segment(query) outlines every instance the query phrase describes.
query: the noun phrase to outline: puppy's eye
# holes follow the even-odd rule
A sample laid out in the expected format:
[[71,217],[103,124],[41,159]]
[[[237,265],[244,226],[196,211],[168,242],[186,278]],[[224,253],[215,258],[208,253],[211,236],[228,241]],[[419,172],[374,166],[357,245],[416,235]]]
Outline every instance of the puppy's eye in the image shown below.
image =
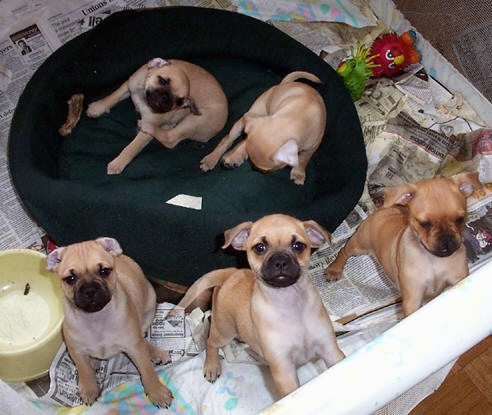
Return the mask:
[[464,223],[465,219],[463,216],[458,217],[455,221],[455,223],[457,226],[461,226]]
[[102,277],[107,277],[111,274],[112,270],[112,268],[102,266],[101,264],[99,267],[99,275]]
[[169,78],[164,78],[160,76],[158,77],[158,81],[161,86],[165,86],[169,84]]
[[183,106],[184,102],[184,98],[177,97],[175,101],[176,105],[179,107]]
[[419,222],[420,226],[425,229],[428,230],[432,228],[433,224],[431,221],[421,221],[423,222]]
[[297,253],[301,253],[305,250],[306,246],[304,243],[298,241],[294,241],[291,246],[292,250]]
[[267,245],[265,243],[261,242],[253,246],[253,250],[256,254],[261,255],[265,253],[267,249]]
[[63,277],[63,281],[69,285],[72,286],[75,284],[78,278],[77,277],[73,271],[72,269],[70,272],[70,273],[71,274],[64,278]]

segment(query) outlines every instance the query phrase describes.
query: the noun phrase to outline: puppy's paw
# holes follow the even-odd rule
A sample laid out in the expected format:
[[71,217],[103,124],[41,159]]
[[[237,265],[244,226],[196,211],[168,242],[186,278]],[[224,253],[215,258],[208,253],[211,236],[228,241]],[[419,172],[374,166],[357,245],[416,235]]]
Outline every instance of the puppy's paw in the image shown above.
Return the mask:
[[211,153],[206,156],[200,161],[200,169],[205,172],[209,171],[215,168],[219,160],[218,156],[217,158],[213,153]]
[[122,166],[120,162],[116,159],[107,164],[107,174],[110,175],[115,175],[119,174],[123,171],[125,166],[124,165]]
[[145,391],[149,399],[156,407],[169,408],[174,397],[172,393],[166,386],[159,382],[160,383],[151,389]]
[[184,308],[183,308],[179,306],[175,306],[175,307],[171,309],[168,313],[165,318],[166,320],[171,319],[178,316],[183,316],[184,314]]
[[226,154],[222,159],[221,163],[225,168],[232,169],[239,167],[243,162],[245,160],[237,158],[229,154]]
[[89,105],[86,111],[86,115],[91,118],[96,118],[100,116],[104,113],[109,111],[109,110],[102,101],[101,99],[100,101],[96,101],[90,104]]
[[221,373],[221,366],[218,354],[217,357],[211,358],[207,355],[207,357],[205,361],[203,370],[204,376],[204,377],[207,381],[212,383],[214,382],[220,377]]
[[339,270],[339,269],[330,265],[329,267],[324,270],[324,274],[327,281],[335,281],[339,279],[341,277],[343,270]]
[[100,393],[99,387],[96,380],[92,381],[79,381],[78,387],[78,391],[83,403],[87,405],[93,404],[99,395]]
[[305,171],[294,168],[293,167],[290,174],[290,178],[295,184],[299,185],[303,185],[305,181],[306,175]]
[[172,362],[171,358],[167,350],[164,350],[157,347],[149,343],[149,350],[151,358],[151,361],[155,364],[167,364]]

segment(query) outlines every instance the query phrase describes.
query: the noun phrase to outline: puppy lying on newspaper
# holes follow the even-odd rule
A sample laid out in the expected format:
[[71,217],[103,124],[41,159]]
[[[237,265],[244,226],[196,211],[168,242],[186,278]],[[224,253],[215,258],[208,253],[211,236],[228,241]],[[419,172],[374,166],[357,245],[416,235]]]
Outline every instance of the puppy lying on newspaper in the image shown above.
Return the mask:
[[447,287],[455,284],[468,275],[468,265],[463,238],[467,209],[467,199],[480,184],[477,173],[461,173],[450,178],[442,177],[424,180],[414,184],[406,184],[385,189],[384,205],[366,219],[339,252],[337,257],[325,271],[326,278],[331,281],[339,278],[349,257],[366,253],[372,253],[381,265],[389,278],[399,287],[402,297],[403,313],[407,316],[419,309],[425,301],[438,295]]

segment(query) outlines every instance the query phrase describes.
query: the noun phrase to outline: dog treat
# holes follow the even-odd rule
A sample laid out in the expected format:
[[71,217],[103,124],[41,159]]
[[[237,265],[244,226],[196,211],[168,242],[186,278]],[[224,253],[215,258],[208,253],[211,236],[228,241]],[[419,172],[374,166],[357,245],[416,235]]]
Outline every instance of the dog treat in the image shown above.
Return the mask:
[[73,129],[78,123],[80,119],[83,107],[84,95],[80,93],[74,95],[67,101],[68,105],[68,112],[67,117],[65,123],[61,126],[59,130],[59,134],[64,137],[70,135]]

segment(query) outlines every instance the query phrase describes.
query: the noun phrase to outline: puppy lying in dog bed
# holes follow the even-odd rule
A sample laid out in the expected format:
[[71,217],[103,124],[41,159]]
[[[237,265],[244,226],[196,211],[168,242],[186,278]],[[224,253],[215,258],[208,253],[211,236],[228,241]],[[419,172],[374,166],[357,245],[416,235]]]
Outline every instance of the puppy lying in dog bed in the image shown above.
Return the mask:
[[[115,13],[94,29],[68,42],[47,59],[29,82],[19,101],[11,127],[8,154],[13,183],[26,209],[60,246],[105,235],[117,238],[148,276],[188,285],[205,272],[218,268],[244,265],[233,252],[221,250],[223,229],[244,221],[279,212],[305,219],[313,219],[329,230],[333,230],[352,209],[362,193],[366,172],[366,157],[359,121],[351,100],[336,72],[320,58],[293,39],[269,25],[240,14],[219,10],[188,7],[168,7],[164,8]],[[63,137],[58,132],[67,115],[67,102],[74,94],[83,93],[86,104],[102,98],[118,87],[143,64],[155,57],[185,60],[201,66],[215,77],[224,91],[228,101],[229,116],[224,128],[206,143],[184,140],[173,149],[166,149],[154,139],[119,175],[107,175],[106,166],[136,136],[138,116],[130,99],[121,101],[107,113],[96,119],[87,117],[84,112],[69,136]],[[205,174],[200,168],[200,161],[212,151],[240,117],[249,109],[256,98],[292,71],[308,71],[322,80],[317,89],[326,104],[327,120],[323,140],[307,166],[305,184],[300,186],[291,182],[289,168],[262,174],[247,161],[232,171],[219,166]],[[192,209],[165,202],[179,195],[192,196],[202,203]]]
[[167,60],[160,58],[153,58],[138,69],[134,74],[117,89],[107,96],[90,104],[86,113],[89,117],[96,118],[108,112],[117,104],[130,96],[137,112],[140,116],[138,134],[107,167],[108,174],[119,174],[140,152],[154,137],[165,147],[171,149],[185,139],[190,139],[205,143],[222,129],[227,119],[227,98],[215,78],[201,67],[182,60]]

